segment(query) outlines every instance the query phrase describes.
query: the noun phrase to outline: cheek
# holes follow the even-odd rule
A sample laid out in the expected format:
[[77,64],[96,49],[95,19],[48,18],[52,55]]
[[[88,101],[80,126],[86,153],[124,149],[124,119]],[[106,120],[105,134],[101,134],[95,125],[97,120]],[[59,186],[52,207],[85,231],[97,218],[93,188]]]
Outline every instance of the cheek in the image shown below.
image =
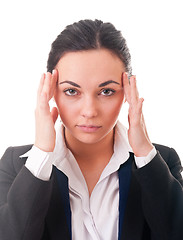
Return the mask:
[[115,97],[111,99],[105,103],[105,107],[103,107],[104,112],[110,116],[111,116],[111,118],[115,117],[116,118],[118,116],[122,106],[123,102],[123,94],[120,94]]
[[108,115],[109,116],[111,117],[109,118],[114,118],[118,117],[119,114],[121,109],[122,103],[122,101],[110,101],[112,102],[108,103],[105,109],[107,110],[105,111]]
[[73,120],[76,115],[77,111],[78,111],[76,106],[77,105],[69,102],[71,101],[69,101],[63,97],[61,101],[60,99],[62,98],[55,100],[55,101],[59,111],[59,114],[63,122],[67,122]]

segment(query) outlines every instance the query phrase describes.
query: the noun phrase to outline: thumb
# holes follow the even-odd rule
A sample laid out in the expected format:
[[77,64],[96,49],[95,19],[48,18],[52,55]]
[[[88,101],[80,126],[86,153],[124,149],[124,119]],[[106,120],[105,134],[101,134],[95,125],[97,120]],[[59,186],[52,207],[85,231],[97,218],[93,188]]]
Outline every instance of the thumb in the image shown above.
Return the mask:
[[52,118],[55,125],[55,123],[58,117],[58,111],[56,107],[54,107],[51,111]]

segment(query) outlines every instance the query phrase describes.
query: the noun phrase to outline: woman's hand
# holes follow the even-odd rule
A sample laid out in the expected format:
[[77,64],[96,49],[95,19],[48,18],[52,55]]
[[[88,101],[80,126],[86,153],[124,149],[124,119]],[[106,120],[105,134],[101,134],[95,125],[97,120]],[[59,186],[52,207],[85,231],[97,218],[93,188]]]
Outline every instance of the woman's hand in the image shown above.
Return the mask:
[[40,149],[47,152],[51,152],[54,150],[55,144],[56,134],[54,126],[58,116],[58,111],[56,107],[53,108],[51,112],[50,111],[49,100],[53,97],[56,87],[57,82],[58,74],[57,70],[53,70],[52,74],[48,72],[47,73],[42,75],[39,86],[37,94],[37,104],[35,112],[36,130],[35,140],[35,144],[34,145]]
[[129,142],[136,157],[143,157],[147,156],[149,152],[153,149],[153,145],[149,139],[147,132],[143,115],[142,111],[142,107],[144,99],[143,98],[139,98],[139,96],[136,84],[136,80],[135,76],[132,76],[129,81],[127,73],[123,73],[123,82],[124,92],[126,100],[129,104],[129,116],[128,114],[129,127],[128,134]]

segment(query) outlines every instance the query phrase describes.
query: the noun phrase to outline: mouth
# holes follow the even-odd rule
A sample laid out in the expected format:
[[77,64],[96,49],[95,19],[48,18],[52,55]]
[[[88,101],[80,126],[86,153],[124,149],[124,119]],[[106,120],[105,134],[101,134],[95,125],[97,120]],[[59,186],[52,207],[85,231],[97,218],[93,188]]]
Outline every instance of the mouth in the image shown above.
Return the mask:
[[86,132],[90,133],[98,131],[102,126],[90,125],[76,125],[78,128],[84,132]]

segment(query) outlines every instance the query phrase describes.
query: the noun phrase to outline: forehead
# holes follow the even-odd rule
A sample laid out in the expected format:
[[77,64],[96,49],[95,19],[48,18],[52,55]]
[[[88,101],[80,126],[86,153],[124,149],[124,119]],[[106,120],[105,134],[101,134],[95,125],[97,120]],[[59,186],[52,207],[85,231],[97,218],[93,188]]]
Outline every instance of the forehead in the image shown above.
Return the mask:
[[119,82],[120,81],[121,75],[125,70],[125,68],[123,62],[114,54],[110,51],[106,49],[98,49],[96,50],[90,50],[73,52],[69,52],[64,55],[59,61],[56,67],[58,69],[59,73],[59,78],[68,78],[67,80],[77,81],[81,81],[84,79],[89,79],[97,81],[110,80],[105,78],[112,78],[110,79],[116,78],[114,79],[119,78]]

